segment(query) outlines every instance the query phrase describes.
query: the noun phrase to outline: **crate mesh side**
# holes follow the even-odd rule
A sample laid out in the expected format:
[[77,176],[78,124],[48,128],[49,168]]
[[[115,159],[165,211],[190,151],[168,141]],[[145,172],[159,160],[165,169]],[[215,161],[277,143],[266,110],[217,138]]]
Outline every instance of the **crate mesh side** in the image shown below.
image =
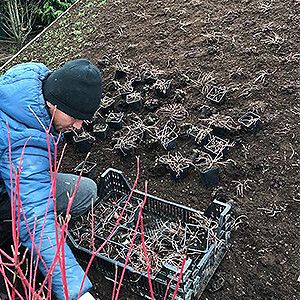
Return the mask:
[[157,198],[153,197],[149,195],[148,194],[146,203],[144,207],[144,211],[152,213],[158,216],[170,218],[175,220],[179,219],[186,223],[190,222],[190,217],[192,216],[193,212],[194,211],[191,211],[186,208],[182,207],[171,202],[159,200]]
[[117,171],[113,169],[108,169],[101,177],[101,179],[99,191],[99,197],[103,198],[107,197],[112,193],[118,193],[127,194],[130,192],[131,188],[129,184],[123,175],[123,173],[119,171]]

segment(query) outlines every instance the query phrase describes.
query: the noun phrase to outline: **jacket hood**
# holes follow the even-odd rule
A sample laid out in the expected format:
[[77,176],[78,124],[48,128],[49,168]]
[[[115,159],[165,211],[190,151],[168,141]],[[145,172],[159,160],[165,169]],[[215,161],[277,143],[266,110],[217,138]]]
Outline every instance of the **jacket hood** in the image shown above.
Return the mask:
[[42,92],[42,82],[51,71],[43,64],[39,63],[23,63],[15,66],[8,70],[4,75],[0,77],[0,113],[2,112],[10,118],[22,124],[28,128],[31,128],[43,130],[41,125],[33,113],[33,111],[45,127],[48,128],[50,123],[50,117],[47,111],[44,98]]

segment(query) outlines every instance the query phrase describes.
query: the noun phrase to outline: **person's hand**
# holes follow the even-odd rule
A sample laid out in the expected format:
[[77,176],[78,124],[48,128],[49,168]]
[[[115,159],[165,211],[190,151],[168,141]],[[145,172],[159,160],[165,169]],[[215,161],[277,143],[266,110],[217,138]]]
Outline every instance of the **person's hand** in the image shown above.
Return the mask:
[[88,292],[84,294],[78,299],[81,300],[95,300],[95,298]]

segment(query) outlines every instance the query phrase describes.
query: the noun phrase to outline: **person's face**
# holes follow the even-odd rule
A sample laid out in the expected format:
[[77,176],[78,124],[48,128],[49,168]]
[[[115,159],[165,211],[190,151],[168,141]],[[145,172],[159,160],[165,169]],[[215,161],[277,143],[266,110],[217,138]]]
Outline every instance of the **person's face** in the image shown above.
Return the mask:
[[83,120],[76,119],[70,116],[58,109],[55,110],[55,106],[48,102],[47,103],[51,114],[52,116],[55,111],[55,114],[53,120],[53,124],[56,130],[60,132],[64,132],[76,128],[74,129],[78,129],[82,128]]

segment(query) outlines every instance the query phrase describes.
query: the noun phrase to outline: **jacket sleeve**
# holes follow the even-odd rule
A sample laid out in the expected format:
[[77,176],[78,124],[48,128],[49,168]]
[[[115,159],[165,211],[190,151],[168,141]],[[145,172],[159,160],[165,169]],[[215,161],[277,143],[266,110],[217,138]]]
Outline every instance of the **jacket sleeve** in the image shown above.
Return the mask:
[[[41,256],[49,269],[55,256],[56,250],[56,232],[54,220],[54,207],[52,197],[50,200],[43,235],[41,239],[42,229],[44,222],[44,218],[50,193],[51,181],[49,170],[49,165],[48,152],[46,148],[42,148],[38,141],[30,140],[25,150],[22,163],[22,170],[20,178],[20,196],[22,204],[30,230],[33,232],[35,216],[37,220],[35,236],[35,244],[39,246],[42,239],[40,250]],[[84,273],[83,269],[80,267],[67,244],[65,244],[65,259],[67,283],[70,300],[77,299],[80,287],[83,279]],[[65,300],[60,267],[57,262],[52,278],[52,289],[58,300]],[[7,192],[10,194],[10,163],[6,152],[1,163],[1,173],[6,185]],[[31,250],[32,242],[29,236],[25,221],[21,215],[21,223],[20,238],[23,245]],[[12,161],[15,168],[19,164],[23,146],[25,142],[12,145]],[[91,288],[91,284],[88,278],[86,278],[82,292],[85,293]],[[46,275],[48,271],[40,261],[39,266],[42,273]]]

